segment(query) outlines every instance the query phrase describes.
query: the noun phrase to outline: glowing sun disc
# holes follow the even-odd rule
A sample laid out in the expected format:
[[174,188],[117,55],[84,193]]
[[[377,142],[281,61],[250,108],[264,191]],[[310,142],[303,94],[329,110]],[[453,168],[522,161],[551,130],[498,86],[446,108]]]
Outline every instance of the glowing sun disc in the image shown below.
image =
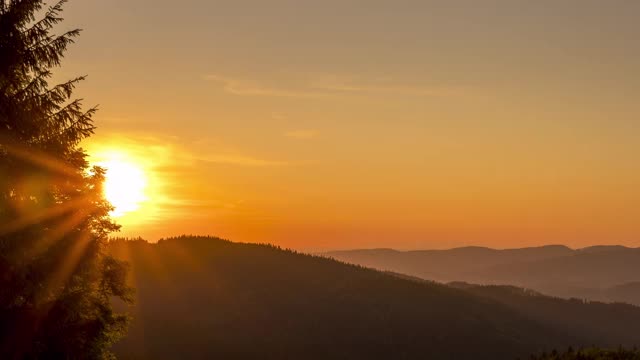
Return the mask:
[[127,213],[137,210],[142,202],[146,201],[145,190],[147,185],[147,181],[143,171],[140,167],[128,162],[114,159],[99,164],[107,170],[104,186],[104,193],[106,198],[116,209],[110,214],[115,217],[119,217]]

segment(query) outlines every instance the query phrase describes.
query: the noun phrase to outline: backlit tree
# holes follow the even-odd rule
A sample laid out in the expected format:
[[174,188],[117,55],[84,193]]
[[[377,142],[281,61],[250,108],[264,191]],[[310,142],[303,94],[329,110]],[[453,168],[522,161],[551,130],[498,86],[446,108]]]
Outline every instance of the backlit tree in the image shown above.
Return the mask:
[[85,77],[79,77],[54,86],[48,85],[54,68],[60,65],[64,52],[81,31],[75,30],[54,34],[54,28],[63,20],[60,16],[64,0],[47,8],[42,0],[0,0],[0,359],[27,358],[95,359],[111,357],[110,347],[126,330],[126,317],[115,313],[111,306],[111,300],[118,297],[130,303],[133,291],[125,285],[126,266],[106,254],[107,235],[119,228],[108,216],[113,207],[105,200],[102,188],[106,170],[96,167],[90,168],[85,151],[79,147],[80,142],[94,132],[92,117],[96,108],[84,109],[80,100],[73,98],[73,89]]

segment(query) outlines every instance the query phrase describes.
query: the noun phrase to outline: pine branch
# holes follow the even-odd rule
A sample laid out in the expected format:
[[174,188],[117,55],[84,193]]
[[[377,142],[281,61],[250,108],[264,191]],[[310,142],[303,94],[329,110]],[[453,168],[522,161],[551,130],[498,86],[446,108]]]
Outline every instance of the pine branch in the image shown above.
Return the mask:
[[36,97],[42,93],[42,89],[46,89],[48,84],[45,79],[50,77],[53,74],[47,70],[45,71],[34,75],[30,82],[25,86],[17,91],[15,95],[18,99],[23,99],[29,95],[27,94],[37,94]]
[[24,56],[25,56],[25,61],[30,69],[35,72],[41,72],[48,68],[59,66],[64,52],[69,44],[74,43],[73,37],[80,35],[80,29],[76,29],[51,39],[46,43],[28,49]]
[[25,26],[29,22],[35,21],[35,13],[42,9],[42,1],[28,1],[25,0],[21,1],[10,1],[6,8],[6,12],[2,15],[7,16],[8,20],[17,24],[21,27]]
[[69,0],[62,0],[54,5],[49,7],[42,19],[36,22],[29,28],[25,29],[24,34],[34,29],[51,29],[52,26],[62,21],[64,18],[58,17],[59,13],[63,11],[63,5]]
[[72,93],[75,88],[77,83],[86,79],[86,74],[75,78],[64,83],[57,85],[43,93],[38,96],[42,96],[40,97],[46,96],[50,96],[54,97],[54,101],[58,100],[63,101],[71,97]]
[[56,41],[60,41],[59,38],[67,38],[70,44],[74,42],[71,38],[79,36],[81,29],[75,29],[66,32],[60,35],[53,37],[48,36],[38,41],[34,44],[28,48],[28,51],[35,51],[39,47],[55,46]]
[[79,111],[82,99],[77,99],[54,114],[51,115],[51,119],[58,119],[57,124],[67,124],[42,140],[42,141],[46,143],[57,138],[64,138],[72,143],[76,143],[92,134],[96,127],[93,125],[91,120],[98,108],[97,106],[91,108],[85,112],[81,113]]

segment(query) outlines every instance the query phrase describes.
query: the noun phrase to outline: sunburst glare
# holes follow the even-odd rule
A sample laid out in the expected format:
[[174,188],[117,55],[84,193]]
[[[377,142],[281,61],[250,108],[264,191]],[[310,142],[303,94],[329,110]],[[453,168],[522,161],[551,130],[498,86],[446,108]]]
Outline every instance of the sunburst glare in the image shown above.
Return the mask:
[[143,202],[148,199],[145,193],[147,186],[147,179],[144,172],[141,167],[132,162],[127,161],[120,156],[114,155],[110,159],[97,164],[107,170],[104,186],[105,197],[115,208],[111,215],[115,217],[120,217],[127,213],[137,210]]

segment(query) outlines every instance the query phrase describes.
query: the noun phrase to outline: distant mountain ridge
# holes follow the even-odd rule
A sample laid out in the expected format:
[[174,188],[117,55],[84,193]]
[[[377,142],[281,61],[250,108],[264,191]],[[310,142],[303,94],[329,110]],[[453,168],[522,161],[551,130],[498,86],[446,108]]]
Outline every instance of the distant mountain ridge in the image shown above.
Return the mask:
[[514,290],[496,300],[501,288],[484,293],[472,285],[467,289],[388,274],[319,257],[301,254],[266,245],[234,243],[214,238],[181,237],[152,244],[141,241],[113,242],[109,249],[115,256],[131,263],[131,282],[137,289],[138,304],[133,310],[133,325],[128,337],[115,346],[120,359],[192,359],[213,358],[238,359],[512,359],[555,348],[590,345],[612,346],[640,344],[640,308],[628,305],[612,305],[561,300]]
[[575,250],[559,244],[539,247],[499,250],[481,247],[466,247],[447,250],[419,250],[415,251],[377,250],[354,250],[327,252],[322,255],[343,261],[382,270],[395,272],[441,282],[463,281],[481,284],[493,284],[514,285],[534,289],[547,294],[556,296],[586,298],[595,300],[628,302],[640,305],[640,286],[631,285],[640,281],[640,249],[621,246],[594,246]]

